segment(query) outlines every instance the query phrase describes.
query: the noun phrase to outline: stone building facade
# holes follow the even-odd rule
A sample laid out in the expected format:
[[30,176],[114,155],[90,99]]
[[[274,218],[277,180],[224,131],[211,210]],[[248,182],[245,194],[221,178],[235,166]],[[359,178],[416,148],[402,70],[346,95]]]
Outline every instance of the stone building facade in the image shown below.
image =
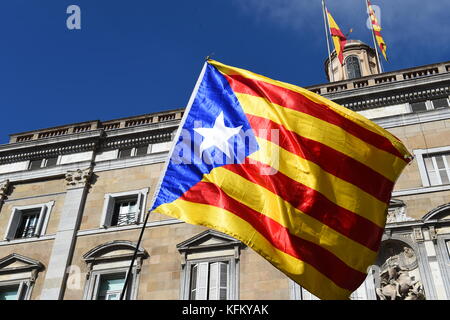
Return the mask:
[[[183,109],[165,112],[102,122],[92,121],[10,135],[10,143],[0,146],[0,299],[118,299],[144,219],[174,136],[183,114]],[[416,158],[405,170],[395,186],[389,211],[388,221],[378,259],[365,282],[353,295],[353,299],[450,299],[450,62],[436,64],[379,74],[372,49],[362,43],[350,41],[346,53],[347,65],[334,69],[337,81],[308,88],[375,121],[401,139]],[[315,299],[312,295],[291,281],[268,262],[238,241],[226,235],[157,214],[151,214],[131,273],[132,285],[125,295],[130,299]]]

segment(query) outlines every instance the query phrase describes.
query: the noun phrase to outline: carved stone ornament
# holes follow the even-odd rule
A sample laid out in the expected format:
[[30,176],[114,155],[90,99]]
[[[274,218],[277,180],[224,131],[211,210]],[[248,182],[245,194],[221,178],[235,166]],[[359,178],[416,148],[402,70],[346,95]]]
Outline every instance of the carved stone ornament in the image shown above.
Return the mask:
[[0,182],[0,200],[1,200],[5,197],[6,197],[10,183],[9,180],[5,180],[5,181]]
[[408,273],[418,267],[416,255],[412,249],[408,247],[404,247],[402,252],[399,254],[388,258],[381,268],[381,279],[379,287],[375,289],[380,300],[426,300],[422,283],[413,276]]
[[392,223],[399,222],[410,221],[414,220],[406,215],[406,207],[404,206],[399,207],[389,208],[387,218],[387,223]]
[[83,187],[88,184],[90,179],[92,175],[92,169],[90,166],[89,168],[83,169],[79,169],[71,171],[68,171],[65,176],[65,179],[68,187],[72,188],[76,188]]

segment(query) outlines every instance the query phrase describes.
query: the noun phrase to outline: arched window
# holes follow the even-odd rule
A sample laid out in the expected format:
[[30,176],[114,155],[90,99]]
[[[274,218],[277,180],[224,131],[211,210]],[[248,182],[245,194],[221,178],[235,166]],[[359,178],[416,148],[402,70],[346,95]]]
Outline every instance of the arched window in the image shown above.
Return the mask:
[[[84,299],[89,300],[118,300],[124,287],[126,278],[130,263],[137,244],[129,241],[117,240],[97,246],[86,253],[83,257],[88,266],[87,280],[84,295]],[[133,265],[130,283],[125,293],[125,300],[136,300],[137,294],[140,271],[143,263],[143,259],[147,258],[148,254],[143,248],[139,247],[137,253],[137,258]]]
[[361,69],[359,60],[357,56],[352,55],[352,56],[347,57],[345,60],[345,62],[347,70],[347,75],[348,79],[360,78],[362,76],[361,73]]

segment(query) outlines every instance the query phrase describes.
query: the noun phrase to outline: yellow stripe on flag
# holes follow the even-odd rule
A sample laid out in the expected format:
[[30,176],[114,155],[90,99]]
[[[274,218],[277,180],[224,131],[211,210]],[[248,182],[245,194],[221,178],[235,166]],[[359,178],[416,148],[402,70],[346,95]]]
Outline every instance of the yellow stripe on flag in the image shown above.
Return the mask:
[[260,150],[250,155],[249,158],[261,162],[270,166],[292,179],[304,185],[317,191],[334,203],[371,221],[384,229],[386,216],[379,213],[386,211],[387,205],[374,197],[355,186],[323,170],[313,162],[304,159],[293,154],[271,142],[257,137]]
[[349,266],[366,274],[366,266],[372,264],[375,260],[377,253],[362,245],[348,238],[313,218],[296,209],[290,204],[277,195],[262,187],[247,180],[239,175],[228,170],[222,167],[214,168],[209,174],[204,176],[203,181],[213,183],[231,197],[250,208],[263,214],[287,228],[291,234],[321,246],[331,252]]
[[347,299],[351,292],[338,286],[312,266],[283,252],[272,246],[269,241],[254,229],[252,225],[227,210],[213,206],[189,202],[181,199],[178,199],[173,202],[168,204],[164,204],[157,208],[154,212],[167,215],[184,221],[188,223],[200,225],[223,232],[241,241],[250,247],[270,262],[283,271],[296,281],[301,282],[306,289],[313,292],[325,299]]
[[350,134],[340,127],[307,114],[272,103],[263,98],[250,95],[237,93],[236,95],[245,113],[265,118],[271,120],[304,137],[324,144],[364,164],[394,182],[398,174],[404,167],[404,161],[393,155],[385,151],[370,145],[356,137]]

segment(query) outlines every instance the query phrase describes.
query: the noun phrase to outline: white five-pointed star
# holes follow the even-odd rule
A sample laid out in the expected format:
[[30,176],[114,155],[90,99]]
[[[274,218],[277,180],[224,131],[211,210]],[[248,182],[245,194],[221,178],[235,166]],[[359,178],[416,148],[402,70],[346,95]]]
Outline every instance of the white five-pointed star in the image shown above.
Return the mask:
[[194,128],[195,131],[204,137],[204,139],[200,146],[200,156],[202,156],[204,150],[214,146],[218,148],[230,158],[231,157],[228,140],[233,136],[238,134],[242,127],[241,126],[234,128],[226,127],[224,121],[224,115],[222,111],[215,121],[213,128]]

